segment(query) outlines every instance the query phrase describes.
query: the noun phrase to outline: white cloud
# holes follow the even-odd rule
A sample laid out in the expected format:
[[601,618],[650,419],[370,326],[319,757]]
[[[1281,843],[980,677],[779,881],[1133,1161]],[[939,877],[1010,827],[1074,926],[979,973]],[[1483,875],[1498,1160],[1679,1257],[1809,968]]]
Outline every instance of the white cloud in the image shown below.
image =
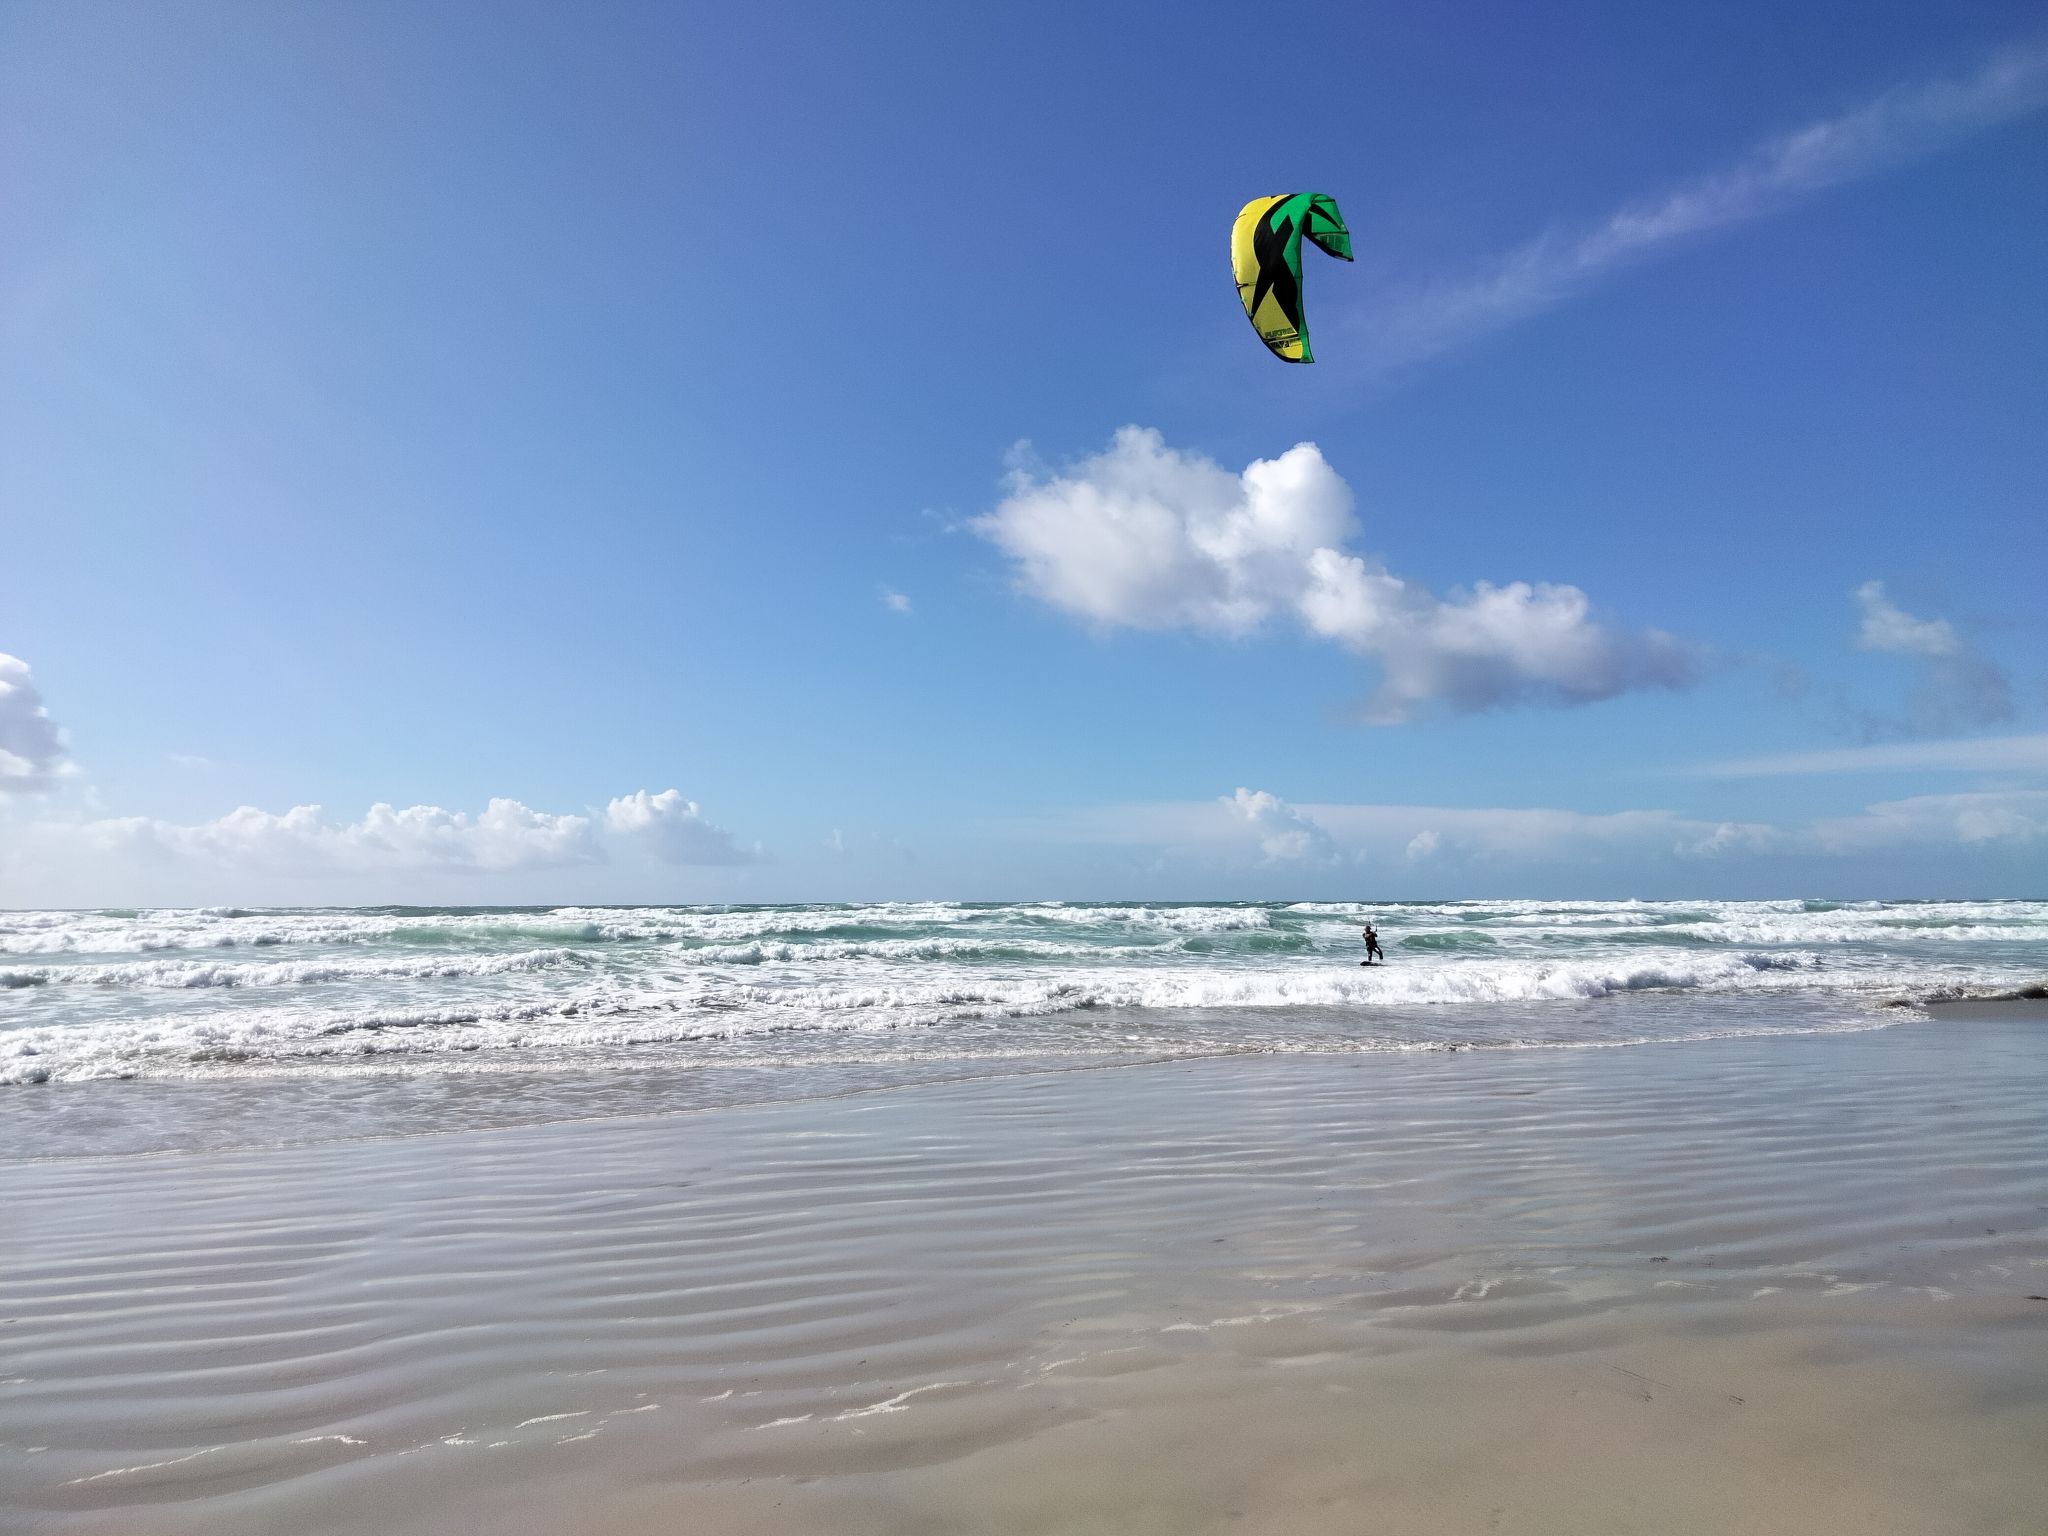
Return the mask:
[[1841,853],[1985,845],[1997,843],[2026,843],[2048,837],[2048,790],[2035,789],[1921,796],[1871,805],[1858,816],[1823,819],[1814,825],[1813,834],[1826,852]]
[[1245,824],[1255,819],[1243,806],[1244,799],[1271,801],[1272,808],[1256,824],[1282,837],[1297,825],[1314,828],[1318,857],[1390,866],[1402,860],[1522,863],[1644,855],[1701,856],[1717,852],[1738,839],[1757,850],[1781,836],[1775,829],[1756,824],[1723,823],[1656,809],[1597,813],[1538,807],[1458,807],[1387,804],[1290,804],[1243,790],[1217,801],[1138,804],[1081,811],[1028,826],[1029,835],[1047,841],[1165,848],[1222,854],[1243,846]]
[[503,871],[557,867],[592,862],[601,857],[589,817],[537,812],[511,799],[493,799],[477,817],[428,805],[398,809],[379,803],[359,821],[339,823],[327,819],[318,805],[300,805],[280,815],[245,806],[210,822],[184,825],[140,816],[50,825],[37,829],[45,839],[54,838],[102,855],[135,855],[271,874],[309,875],[431,870]]
[[50,789],[58,779],[76,771],[66,756],[65,734],[50,716],[32,679],[29,664],[15,656],[0,652],[0,794],[41,792]]
[[1336,862],[1341,857],[1329,835],[1312,818],[1268,792],[1238,788],[1233,796],[1222,797],[1220,803],[1255,832],[1262,855],[1270,863],[1303,861]]
[[1469,712],[1533,700],[1570,704],[1589,703],[1641,688],[1681,688],[1693,680],[1693,662],[1685,647],[1663,631],[1620,634],[1591,619],[1589,599],[1576,586],[1514,582],[1501,587],[1478,581],[1470,593],[1443,602],[1356,556],[1319,549],[1310,563],[1315,585],[1301,598],[1301,612],[1313,630],[1382,660],[1382,686],[1368,703],[1366,718],[1373,723],[1399,723],[1435,699]]
[[2048,733],[1889,743],[1716,762],[1681,771],[1694,775],[1716,777],[1750,777],[1892,771],[2017,772],[2048,772]]
[[1901,653],[1930,657],[1952,656],[1964,648],[1948,621],[1916,619],[1888,601],[1882,581],[1871,580],[1858,588],[1855,595],[1864,611],[1856,642],[1860,649]]
[[1618,864],[1641,868],[1663,860],[1728,862],[1763,856],[1831,859],[1864,854],[1946,854],[2029,847],[2048,838],[2048,788],[1921,796],[1871,805],[1856,814],[1780,824],[1707,819],[1662,809],[1589,812],[1543,807],[1462,807],[1380,804],[1290,804],[1267,792],[1243,789],[1217,800],[1124,805],[1079,811],[1015,828],[1038,841],[1153,849],[1225,863],[1246,861],[1245,827],[1255,832],[1260,863],[1363,863],[1385,870],[1426,861],[1437,867],[1577,867]]
[[758,862],[762,855],[758,844],[750,850],[739,845],[732,834],[702,818],[697,803],[683,798],[680,792],[672,788],[655,795],[644,791],[610,801],[604,821],[612,832],[638,839],[663,861],[680,865],[735,865]]
[[885,587],[881,591],[881,599],[885,607],[895,613],[907,615],[913,613],[913,605],[911,600],[905,593]]
[[1703,835],[1682,838],[1674,847],[1674,853],[1686,858],[1709,858],[1779,851],[1790,846],[1791,841],[1780,829],[1764,824],[1725,821],[1715,824]]
[[1732,167],[1686,182],[1641,203],[1626,206],[1588,229],[1547,232],[1465,275],[1394,295],[1361,319],[1381,371],[1432,356],[1565,302],[1608,276],[1709,233],[1778,213],[1814,193],[1928,154],[1979,131],[2048,106],[2048,43],[2037,41],[1998,53],[1971,76],[1898,86],[1848,111],[1762,143]]
[[1396,854],[1409,860],[1438,859],[1516,863],[1668,855],[1684,858],[1713,856],[1738,839],[1753,851],[1761,851],[1777,837],[1773,829],[1759,825],[1710,821],[1660,809],[1596,813],[1540,807],[1455,807],[1404,805],[1334,805],[1305,807],[1340,845],[1364,859]]
[[1020,582],[1035,596],[1093,624],[1149,629],[1190,628],[1231,635],[1251,631],[1307,588],[1306,564],[1318,549],[1342,543],[1355,529],[1350,492],[1312,444],[1300,444],[1273,461],[1256,461],[1239,476],[1201,456],[1168,449],[1156,431],[1128,426],[1117,432],[1108,450],[1046,480],[1021,467],[1012,476],[1011,494],[990,514],[969,525],[1018,561]]
[[760,861],[760,847],[743,848],[674,790],[616,798],[603,816],[541,812],[509,798],[494,798],[476,815],[429,805],[374,805],[357,820],[337,820],[310,803],[280,813],[244,806],[210,821],[186,823],[144,816],[0,819],[0,887],[14,904],[35,905],[63,895],[65,904],[305,900],[311,892],[360,899],[373,888],[387,893],[401,877],[406,899],[469,899],[482,881],[495,891],[555,900],[565,879],[595,893],[592,874],[565,875],[564,871],[612,866],[607,883],[658,877],[647,858],[674,864],[742,866]]
[[1025,592],[1102,628],[1187,629],[1230,635],[1247,634],[1278,615],[1291,615],[1306,631],[1381,662],[1382,679],[1365,712],[1372,723],[1400,723],[1433,703],[1468,712],[1523,702],[1585,703],[1642,687],[1684,687],[1694,670],[1686,649],[1663,632],[1619,633],[1593,620],[1585,593],[1570,585],[1484,582],[1444,600],[1344,547],[1358,530],[1350,490],[1311,443],[1233,473],[1204,457],[1167,448],[1157,431],[1126,426],[1104,452],[1047,478],[1021,466],[1013,474],[1009,496],[970,526],[1013,558]]
[[1882,582],[1873,580],[1861,585],[1854,594],[1863,612],[1855,643],[1861,649],[1912,657],[1922,674],[1908,701],[1907,729],[1934,730],[1989,724],[2008,719],[2014,714],[2010,681],[2000,668],[1961,638],[1947,620],[1917,618],[1890,602]]

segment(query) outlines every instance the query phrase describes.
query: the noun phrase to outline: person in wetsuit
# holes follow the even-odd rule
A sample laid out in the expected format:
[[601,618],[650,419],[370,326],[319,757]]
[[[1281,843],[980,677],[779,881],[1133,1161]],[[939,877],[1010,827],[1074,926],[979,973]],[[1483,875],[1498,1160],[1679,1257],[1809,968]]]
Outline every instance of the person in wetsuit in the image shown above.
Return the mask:
[[1367,948],[1367,958],[1360,964],[1371,965],[1377,960],[1383,962],[1385,957],[1381,949],[1376,930],[1369,922],[1364,928],[1362,936]]

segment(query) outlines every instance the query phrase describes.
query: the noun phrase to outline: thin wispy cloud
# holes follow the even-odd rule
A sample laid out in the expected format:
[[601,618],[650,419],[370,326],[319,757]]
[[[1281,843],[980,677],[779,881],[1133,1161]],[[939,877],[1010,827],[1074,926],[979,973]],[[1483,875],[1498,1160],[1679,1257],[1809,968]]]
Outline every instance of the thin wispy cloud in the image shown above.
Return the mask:
[[1855,643],[1859,650],[1903,656],[1916,671],[1918,679],[1907,701],[1907,713],[1901,721],[1869,716],[1863,723],[1867,735],[1922,733],[1995,724],[2013,717],[2012,684],[2002,669],[1961,637],[1946,619],[1921,619],[1900,608],[1888,598],[1882,581],[1869,581],[1854,594],[1863,612]]
[[2048,37],[2003,50],[1967,76],[1900,84],[1853,109],[1764,141],[1731,166],[1626,206],[1587,228],[1551,230],[1456,277],[1392,293],[1360,317],[1382,372],[1431,357],[1564,303],[1609,277],[1708,234],[1779,213],[1820,191],[1864,178],[1940,151],[1986,129],[2048,107]]
[[1464,807],[1422,804],[1291,804],[1267,792],[1244,789],[1212,801],[1125,804],[1072,811],[1013,824],[1014,830],[1043,842],[1133,847],[1247,867],[1317,862],[1366,868],[1513,866],[1564,860],[1581,867],[1611,860],[1741,861],[1799,856],[1976,852],[2024,854],[2048,838],[2048,789],[2017,788],[1922,796],[1867,805],[1850,814],[1775,822],[1716,820],[1660,809],[1591,812],[1551,807]]
[[2048,733],[1928,741],[1898,742],[1727,760],[1680,770],[1688,775],[1706,777],[1756,777],[1910,771],[2020,773],[2048,773]]

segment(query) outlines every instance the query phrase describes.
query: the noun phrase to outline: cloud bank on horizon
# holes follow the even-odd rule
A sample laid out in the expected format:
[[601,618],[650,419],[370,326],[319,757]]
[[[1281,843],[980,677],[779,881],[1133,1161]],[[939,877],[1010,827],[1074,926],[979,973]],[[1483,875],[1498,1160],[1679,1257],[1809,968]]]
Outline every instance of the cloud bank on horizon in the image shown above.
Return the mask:
[[280,813],[245,805],[211,820],[187,823],[146,816],[47,816],[13,828],[0,822],[0,904],[46,902],[40,891],[62,891],[67,904],[117,898],[139,887],[185,893],[178,901],[208,891],[298,892],[292,900],[337,895],[391,897],[391,882],[447,876],[476,883],[646,858],[667,866],[737,866],[766,861],[760,843],[745,847],[729,832],[704,818],[696,804],[671,789],[614,798],[601,815],[539,811],[513,798],[493,798],[479,814],[424,804],[400,808],[379,802],[356,820],[334,820],[319,805],[299,805]]
[[1424,361],[1562,304],[1606,279],[1705,235],[1782,212],[1813,194],[1937,152],[1984,130],[2048,108],[2048,37],[2001,49],[1971,75],[1898,85],[1847,111],[1762,142],[1731,167],[1684,182],[1578,230],[1552,229],[1459,275],[1388,293],[1339,321],[1370,338],[1365,351],[1381,375]]
[[[1269,791],[1242,786],[1212,800],[1108,805],[1006,824],[1009,835],[1040,846],[1133,850],[1155,871],[1297,877],[1310,886],[1367,875],[1390,896],[1405,882],[1576,869],[1689,870],[1687,890],[1716,882],[1722,872],[1799,860],[1792,868],[1915,855],[2028,860],[2048,845],[2048,788],[2017,787],[1919,795],[1870,803],[1853,813],[1781,822],[1715,819],[1659,808],[1592,812],[1558,807],[1369,803],[1295,804]],[[310,804],[276,814],[245,806],[211,821],[188,824],[137,816],[32,823],[0,865],[0,905],[90,905],[106,896],[54,900],[23,881],[65,891],[133,889],[138,882],[171,894],[144,904],[185,905],[258,889],[290,903],[393,898],[392,882],[434,878],[442,900],[465,888],[483,899],[506,899],[493,882],[514,877],[547,877],[523,891],[544,892],[561,873],[643,856],[667,865],[729,866],[766,862],[759,845],[744,847],[673,790],[619,797],[602,816],[541,811],[501,797],[475,815],[433,806],[374,806],[360,819],[338,822]],[[844,856],[846,840],[836,832],[823,845],[827,855]]]
[[1661,630],[1617,631],[1593,619],[1587,594],[1571,584],[1484,582],[1442,599],[1348,547],[1359,531],[1349,488],[1310,442],[1234,473],[1203,456],[1170,448],[1155,430],[1127,425],[1103,452],[1045,478],[1019,467],[1003,502],[968,525],[1011,558],[1022,591],[1095,627],[1245,635],[1284,614],[1308,632],[1380,663],[1382,679],[1363,711],[1370,724],[1402,724],[1435,706],[1467,713],[1524,703],[1585,704],[1641,688],[1685,688],[1697,667],[1691,650]]
[[[977,530],[1014,553],[1028,591],[1092,623],[1240,635],[1285,612],[1310,631],[1386,661],[1378,717],[1398,719],[1431,702],[1478,709],[1530,694],[1573,702],[1619,690],[1643,663],[1618,658],[1632,641],[1589,620],[1577,589],[1486,588],[1467,598],[1435,599],[1340,547],[1355,530],[1348,490],[1310,444],[1234,475],[1205,459],[1168,450],[1155,434],[1129,428],[1108,451],[1060,477],[1019,476],[1009,497]],[[2048,734],[1877,743],[1695,765],[1674,773],[1729,778],[1900,771],[1991,775],[1972,790],[1877,801],[1853,813],[1786,822],[1719,820],[1657,808],[1594,812],[1549,807],[1295,803],[1251,786],[1209,801],[1105,806],[1013,825],[1032,842],[1135,849],[1187,871],[1440,876],[1598,866],[1632,859],[1639,868],[1945,854],[2024,860],[2048,843],[2048,788],[2033,787],[2048,766]],[[0,818],[0,904],[112,899],[149,885],[186,901],[262,888],[290,899],[391,894],[390,881],[446,877],[485,896],[507,888],[492,882],[611,865],[728,868],[769,863],[762,843],[743,843],[675,788],[616,796],[599,811],[552,813],[500,796],[479,812],[378,803],[356,820],[336,820],[311,803],[274,813],[246,805],[201,822],[97,814],[97,792],[77,767],[23,660],[0,655],[0,805],[39,806],[29,820]],[[1905,658],[1951,714],[1977,722],[2011,715],[2011,682],[1946,620],[1907,612],[1874,580],[1857,588],[1856,649]],[[822,846],[837,861],[850,851],[837,829]],[[1650,656],[1676,645],[1651,631]]]
[[478,816],[422,804],[400,809],[380,802],[357,821],[340,823],[328,819],[319,805],[299,805],[279,815],[245,805],[214,820],[188,825],[139,815],[41,824],[37,830],[44,840],[99,854],[288,875],[341,874],[437,869],[495,872],[555,868],[596,861],[602,857],[590,817],[538,812],[513,799],[493,798]]
[[1924,795],[1870,804],[1856,814],[1785,823],[1715,820],[1658,809],[1588,812],[1545,807],[1459,807],[1418,804],[1293,804],[1267,791],[1242,787],[1213,801],[1171,802],[1105,807],[1032,823],[1034,836],[1081,845],[1126,846],[1247,858],[1269,865],[1342,865],[1383,874],[1390,868],[1595,859],[1612,854],[1694,861],[1773,855],[1838,857],[1920,851],[2020,849],[2048,843],[2048,789],[2024,788]]

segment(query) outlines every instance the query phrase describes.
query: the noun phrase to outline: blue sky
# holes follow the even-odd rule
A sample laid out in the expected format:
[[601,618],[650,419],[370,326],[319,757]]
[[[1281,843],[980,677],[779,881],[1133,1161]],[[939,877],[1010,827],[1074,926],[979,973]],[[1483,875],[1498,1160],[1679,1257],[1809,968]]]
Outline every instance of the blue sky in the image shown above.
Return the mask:
[[[1290,9],[1289,78],[1249,67],[1241,7],[12,5],[0,22],[0,654],[0,902],[1558,894],[2042,894],[2048,887],[2048,432],[2048,38],[2035,5],[1333,6]],[[1326,190],[1351,222],[1357,263],[1305,258],[1317,364],[1289,369],[1257,346],[1225,275],[1228,222],[1249,196]],[[1262,503],[1257,460],[1303,471]]]

